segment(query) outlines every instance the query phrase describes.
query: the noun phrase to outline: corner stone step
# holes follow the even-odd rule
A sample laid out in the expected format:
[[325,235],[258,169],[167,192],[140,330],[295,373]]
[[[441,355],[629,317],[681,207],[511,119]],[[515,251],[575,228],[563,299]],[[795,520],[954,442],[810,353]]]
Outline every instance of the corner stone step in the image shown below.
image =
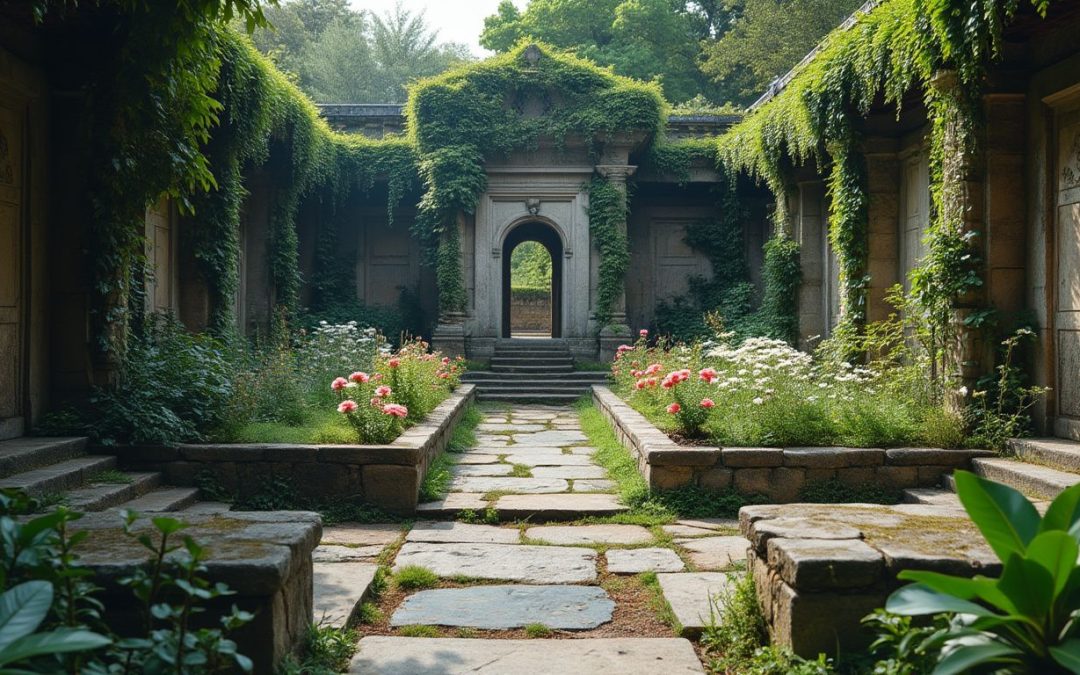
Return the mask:
[[1080,482],[1080,475],[1061,471],[1047,467],[1008,459],[992,458],[977,458],[972,460],[973,472],[983,477],[1012,486],[1029,497],[1053,499],[1064,490]]
[[64,461],[41,468],[11,475],[0,480],[0,488],[21,488],[33,497],[48,493],[64,492],[80,486],[95,473],[114,468],[116,464],[116,458],[109,456],[86,456]]
[[198,498],[198,488],[169,487],[152,491],[142,496],[120,505],[121,508],[147,513],[180,511],[194,504]]
[[1057,438],[1026,438],[1022,439],[1010,439],[1007,446],[1021,460],[1069,472],[1080,473],[1080,442]]
[[18,473],[25,472],[44,467],[81,456],[86,454],[87,439],[83,437],[21,437],[0,442],[0,479]]
[[902,496],[904,503],[946,506],[962,508],[962,505],[956,493],[946,489],[922,488],[911,488],[903,491]]
[[313,613],[316,623],[325,623],[337,627],[345,627],[355,623],[360,605],[370,596],[370,589],[378,570],[378,564],[361,562],[314,562],[313,567]]
[[139,497],[158,487],[161,481],[161,473],[130,473],[131,483],[117,484],[106,483],[98,484],[92,483],[70,491],[66,494],[65,501],[70,508],[81,511],[99,511],[114,507]]

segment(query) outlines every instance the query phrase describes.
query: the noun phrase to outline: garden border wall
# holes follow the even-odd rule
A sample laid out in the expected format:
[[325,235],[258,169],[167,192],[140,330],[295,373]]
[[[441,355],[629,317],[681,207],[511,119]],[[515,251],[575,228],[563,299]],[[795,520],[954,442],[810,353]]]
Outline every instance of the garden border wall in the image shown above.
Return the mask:
[[594,385],[593,400],[625,447],[630,450],[651,490],[664,490],[694,485],[713,492],[732,488],[744,495],[761,495],[775,503],[791,503],[799,500],[801,491],[807,483],[835,479],[854,486],[873,484],[892,490],[939,486],[943,475],[958,469],[970,468],[971,459],[994,455],[990,451],[962,449],[906,448],[789,447],[785,448],[689,446],[678,445],[659,429],[606,386]]
[[417,505],[420,486],[431,462],[448,444],[454,428],[475,396],[474,385],[462,384],[419,423],[387,445],[242,444],[182,444],[175,446],[133,446],[109,449],[108,453],[117,455],[122,466],[129,470],[162,472],[165,481],[171,485],[194,486],[204,478],[243,499],[257,494],[275,480],[287,480],[297,497],[319,501],[358,497],[385,510],[402,514],[413,514]]

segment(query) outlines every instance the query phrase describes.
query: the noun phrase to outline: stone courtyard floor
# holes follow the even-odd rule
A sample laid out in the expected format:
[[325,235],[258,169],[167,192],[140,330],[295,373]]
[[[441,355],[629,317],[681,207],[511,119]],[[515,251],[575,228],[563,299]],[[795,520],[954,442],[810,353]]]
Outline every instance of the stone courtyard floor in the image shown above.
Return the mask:
[[[408,528],[396,524],[328,526],[316,551],[315,616],[335,625],[361,620],[359,649],[348,672],[373,674],[480,673],[702,673],[703,667],[694,639],[710,618],[710,600],[725,587],[729,572],[744,563],[748,543],[732,520],[699,520],[652,527],[620,522],[615,485],[595,462],[573,408],[515,404],[504,408],[484,407],[475,447],[450,455],[456,460],[447,498],[424,507],[421,519]],[[380,564],[403,578],[416,578],[416,566],[438,575],[420,587],[406,588],[396,580],[372,582]],[[489,506],[497,509],[500,521],[481,523]],[[468,522],[448,519],[465,509]]]

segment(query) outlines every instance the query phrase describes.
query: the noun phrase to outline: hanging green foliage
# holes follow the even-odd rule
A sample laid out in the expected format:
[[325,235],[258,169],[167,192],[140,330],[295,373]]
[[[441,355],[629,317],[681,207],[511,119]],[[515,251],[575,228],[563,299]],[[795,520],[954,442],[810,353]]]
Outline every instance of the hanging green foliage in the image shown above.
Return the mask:
[[629,245],[625,229],[628,207],[624,191],[603,178],[594,177],[589,186],[589,204],[588,211],[591,239],[600,257],[599,276],[595,316],[598,327],[603,328],[611,322],[615,303],[623,290],[623,282],[630,263]]

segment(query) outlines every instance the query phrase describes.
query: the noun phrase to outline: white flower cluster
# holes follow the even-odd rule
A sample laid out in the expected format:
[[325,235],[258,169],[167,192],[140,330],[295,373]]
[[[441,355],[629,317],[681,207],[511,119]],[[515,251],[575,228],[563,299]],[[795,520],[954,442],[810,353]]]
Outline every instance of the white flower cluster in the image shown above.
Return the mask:
[[368,367],[373,361],[379,342],[376,328],[361,328],[355,320],[344,324],[332,324],[322,321],[310,334],[301,340],[298,351],[298,357],[304,369],[316,377],[324,378],[327,373],[334,373],[354,370]]

